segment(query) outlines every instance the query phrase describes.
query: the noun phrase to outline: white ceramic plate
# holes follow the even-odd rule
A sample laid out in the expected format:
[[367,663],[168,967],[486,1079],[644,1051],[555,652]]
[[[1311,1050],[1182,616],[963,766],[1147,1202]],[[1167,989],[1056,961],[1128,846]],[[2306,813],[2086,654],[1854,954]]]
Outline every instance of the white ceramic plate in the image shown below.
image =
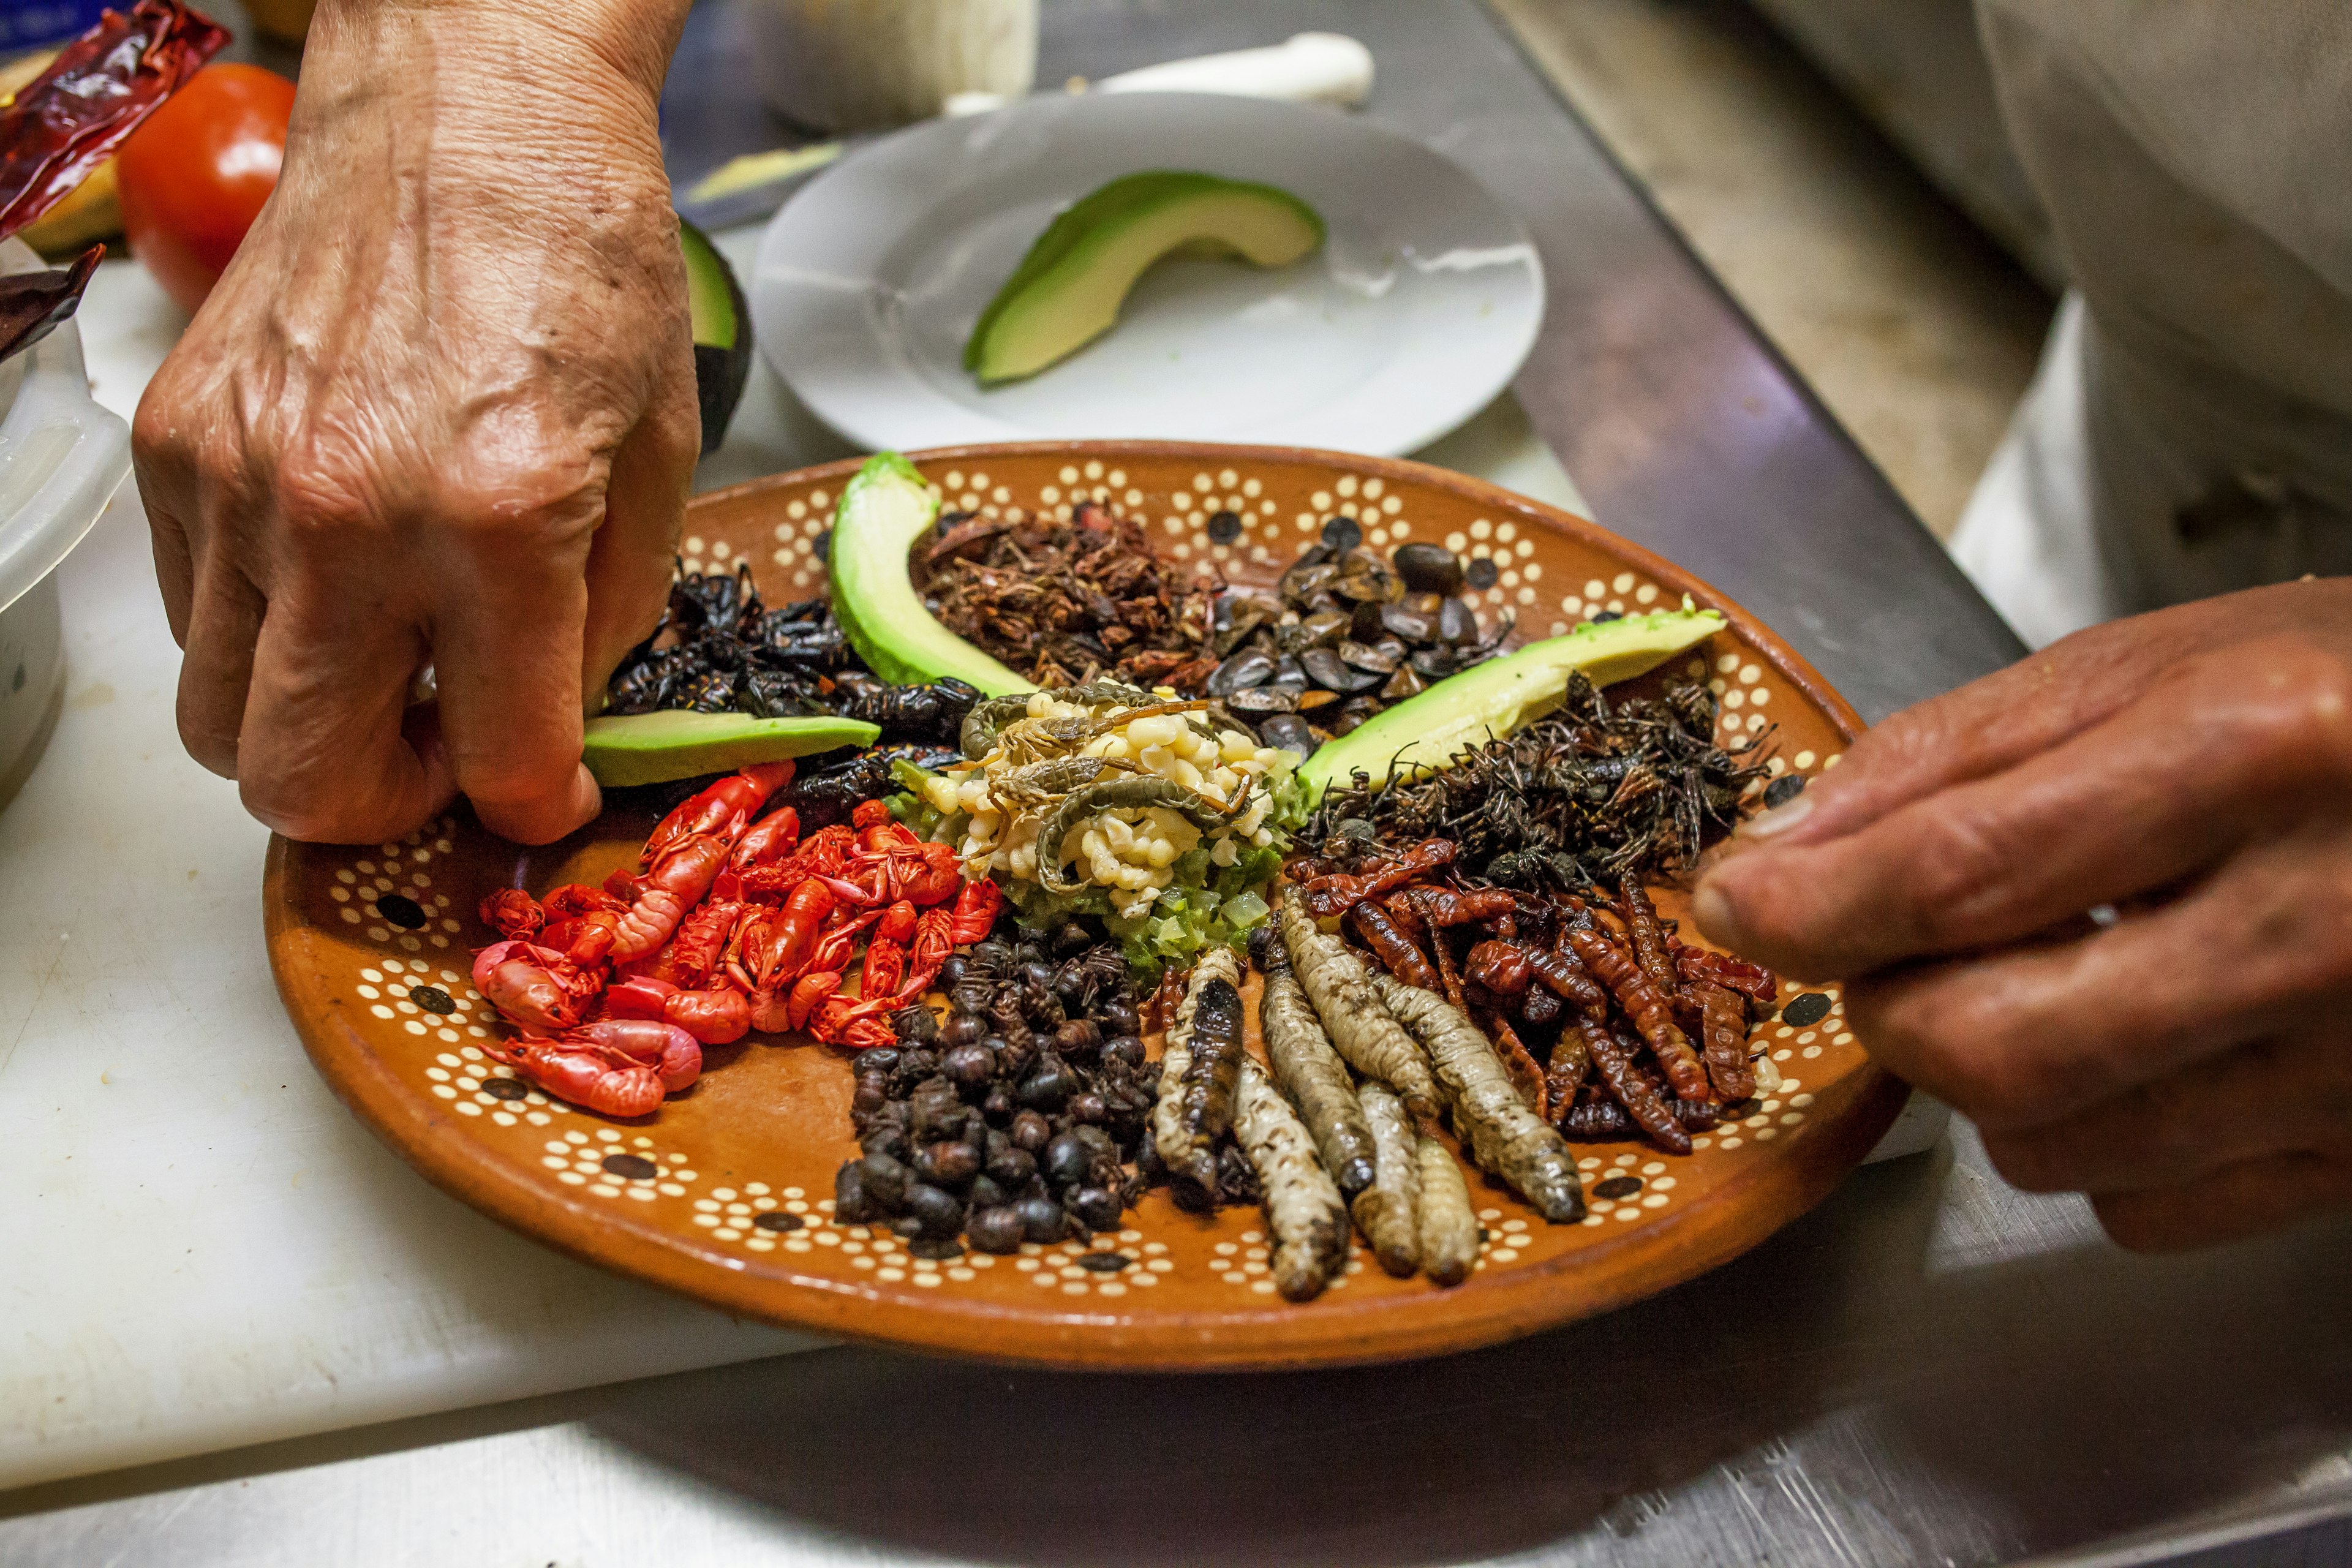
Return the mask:
[[[761,240],[750,290],[759,346],[779,374],[816,416],[863,447],[907,448],[1034,439],[1138,438],[1291,445],[1391,456],[1414,450],[1457,426],[1504,389],[1533,345],[1545,299],[1540,261],[1524,228],[1460,167],[1418,143],[1327,109],[1219,96],[1139,93],[1034,99],[984,117],[927,122],[866,146],[811,184],[779,213]],[[1276,272],[1204,260],[1170,260],[1145,276],[1113,332],[1031,380],[984,391],[961,365],[962,347],[981,310],[1055,212],[1112,178],[1151,168],[1190,169],[1272,183],[1303,197],[1327,220],[1329,240],[1317,255]]]

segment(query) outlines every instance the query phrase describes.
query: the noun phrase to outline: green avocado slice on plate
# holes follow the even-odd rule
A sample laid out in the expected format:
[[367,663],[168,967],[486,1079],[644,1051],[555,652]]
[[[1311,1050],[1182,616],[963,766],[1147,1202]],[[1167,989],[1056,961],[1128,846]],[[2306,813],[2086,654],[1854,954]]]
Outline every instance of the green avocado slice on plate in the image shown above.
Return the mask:
[[1326,226],[1312,206],[1277,187],[1194,172],[1150,171],[1115,179],[1059,214],[1045,230],[981,315],[966,345],[964,365],[984,386],[1032,376],[1111,330],[1134,283],[1155,263],[1171,254],[1232,257],[1265,269],[1288,266],[1322,246]]
[[827,557],[835,614],[852,646],[873,671],[893,684],[919,684],[954,676],[992,697],[1034,689],[1034,684],[952,632],[933,616],[913,586],[908,568],[910,552],[931,528],[940,511],[938,496],[907,458],[893,451],[873,456],[845,487],[837,506]]

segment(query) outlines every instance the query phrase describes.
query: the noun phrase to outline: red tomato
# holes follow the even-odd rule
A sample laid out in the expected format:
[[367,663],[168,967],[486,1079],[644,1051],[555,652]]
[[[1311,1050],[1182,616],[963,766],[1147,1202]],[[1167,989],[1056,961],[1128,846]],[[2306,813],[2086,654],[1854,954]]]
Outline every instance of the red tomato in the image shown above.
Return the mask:
[[116,156],[124,230],[133,251],[170,297],[191,313],[198,308],[226,266],[278,181],[295,90],[294,83],[266,69],[236,62],[207,65],[165,102],[126,141]]

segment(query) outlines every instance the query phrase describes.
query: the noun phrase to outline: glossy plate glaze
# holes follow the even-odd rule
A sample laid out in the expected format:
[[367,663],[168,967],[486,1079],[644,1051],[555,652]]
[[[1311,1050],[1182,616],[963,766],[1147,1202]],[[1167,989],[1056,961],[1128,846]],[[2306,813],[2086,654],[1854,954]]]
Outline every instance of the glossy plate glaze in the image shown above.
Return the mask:
[[[1485,1241],[1472,1278],[1452,1289],[1384,1276],[1359,1247],[1344,1279],[1317,1302],[1291,1305],[1273,1294],[1262,1214],[1234,1209],[1204,1221],[1151,1194],[1118,1232],[1013,1256],[917,1259],[887,1230],[829,1222],[833,1173],[853,1152],[846,1057],[783,1037],[711,1050],[702,1081],[641,1122],[616,1122],[546,1100],[488,1058],[482,1047],[502,1029],[467,982],[471,949],[495,939],[473,911],[491,889],[597,879],[633,856],[655,821],[652,810],[617,803],[579,835],[538,850],[497,840],[460,813],[398,843],[352,848],[272,843],[266,890],[268,944],[282,996],[318,1068],[357,1114],[431,1180],[493,1216],[571,1254],[752,1317],[841,1336],[1008,1360],[1138,1368],[1257,1367],[1385,1360],[1467,1348],[1604,1310],[1691,1278],[1749,1247],[1822,1198],[1869,1150],[1896,1114],[1906,1090],[1870,1063],[1843,1023],[1837,986],[1785,986],[1782,1018],[1758,1030],[1787,1083],[1680,1159],[1633,1142],[1579,1145],[1592,1213],[1579,1225],[1549,1226],[1506,1189],[1472,1178]],[[1591,523],[1465,478],[1414,464],[1298,450],[1122,443],[965,448],[916,456],[950,504],[992,513],[1060,508],[1088,496],[1145,519],[1173,558],[1212,561],[1233,580],[1269,584],[1335,514],[1356,517],[1375,547],[1425,540],[1497,563],[1495,585],[1473,598],[1482,616],[1511,609],[1526,636],[1545,637],[1597,613],[1670,605],[1685,595],[1725,612],[1729,627],[1680,662],[1722,691],[1726,738],[1771,731],[1777,771],[1811,774],[1833,765],[1859,726],[1852,711],[1781,642],[1717,592]],[[821,593],[824,574],[812,550],[855,463],[772,478],[697,499],[686,520],[685,560],[704,570],[748,562],[772,601]]]

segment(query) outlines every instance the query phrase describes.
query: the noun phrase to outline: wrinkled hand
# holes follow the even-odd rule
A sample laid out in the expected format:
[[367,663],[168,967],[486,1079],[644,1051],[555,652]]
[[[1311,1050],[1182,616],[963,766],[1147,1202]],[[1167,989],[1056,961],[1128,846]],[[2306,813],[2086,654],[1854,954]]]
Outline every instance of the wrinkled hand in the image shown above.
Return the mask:
[[[658,615],[699,435],[682,265],[656,131],[656,100],[683,0],[327,1],[313,26],[278,189],[139,407],[133,444],[165,605],[184,658],[177,709],[183,741],[205,767],[235,778],[254,816],[294,838],[362,843],[408,832],[463,790],[488,826],[527,843],[558,837],[595,814],[598,791],[580,763],[583,702]],[[411,686],[429,662],[438,705],[410,707]]]
[[[2086,1191],[2109,1234],[2127,1247],[2158,1250],[2223,1240],[2352,1201],[2352,583],[2339,579],[2243,593],[2095,628],[1886,722],[1853,746],[1840,767],[1741,834],[1695,896],[1701,927],[1734,950],[1799,974],[1849,977],[1846,1005],[1859,1036],[1888,1068],[1974,1118],[2000,1170],[2027,1191]],[[2086,915],[2111,904],[2120,917],[2104,928]]]

